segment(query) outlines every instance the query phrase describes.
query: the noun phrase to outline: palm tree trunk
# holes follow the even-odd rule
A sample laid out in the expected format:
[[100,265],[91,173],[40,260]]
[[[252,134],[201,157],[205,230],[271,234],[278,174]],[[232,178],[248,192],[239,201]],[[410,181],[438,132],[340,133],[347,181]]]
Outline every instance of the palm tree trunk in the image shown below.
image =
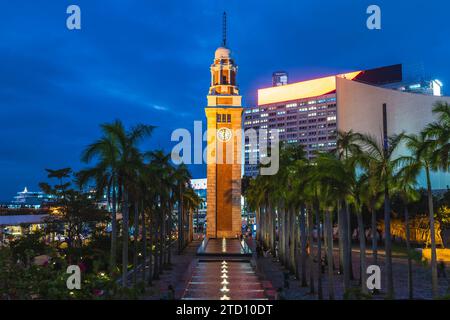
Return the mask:
[[139,214],[138,201],[135,201],[134,210],[134,247],[133,266],[134,270],[133,277],[133,284],[136,285],[137,281],[137,275],[138,257],[138,253],[139,249],[138,245],[139,227]]
[[289,225],[290,227],[290,209],[288,206],[285,212],[284,226],[285,240],[284,245],[285,243],[284,254],[284,264],[285,268],[289,269],[289,255],[290,235],[290,230]]
[[285,213],[281,206],[279,206],[278,214],[279,222],[279,229],[278,233],[279,241],[279,251],[280,255],[279,260],[282,265],[284,263],[285,247],[285,226],[284,228],[285,221],[284,223],[285,217]]
[[[142,280],[145,284],[146,280],[146,275],[147,255],[147,227],[146,223],[144,205],[142,200],[141,205],[141,214],[142,234],[142,247],[143,265],[142,276]],[[151,265],[150,268],[148,269],[151,269]]]
[[269,235],[270,231],[269,226],[270,216],[270,212],[267,207],[267,204],[264,208],[264,246],[268,247],[269,245]]
[[289,262],[290,269],[293,274],[295,274],[296,266],[297,264],[295,259],[296,257],[296,253],[295,255],[297,244],[297,236],[299,229],[299,227],[297,221],[296,216],[297,209],[293,208],[291,211],[291,215],[290,219],[291,223],[289,227],[290,229],[291,239],[290,243]]
[[342,262],[344,281],[344,293],[350,288],[350,274],[349,265],[350,263],[348,259],[349,258],[348,249],[349,251],[348,238],[348,229],[347,218],[344,206],[342,206],[340,201],[337,210],[338,210],[338,214],[341,218],[340,223],[341,221],[342,237],[341,235],[338,237],[342,238],[342,249],[343,247],[342,258],[343,258]]
[[264,227],[265,222],[264,218],[265,214],[265,208],[262,204],[261,207],[259,209],[259,213],[260,219],[258,223],[260,224],[258,226],[260,230],[259,235],[259,240],[261,244],[262,245],[264,241]]
[[408,206],[406,202],[404,204],[405,232],[406,232],[406,246],[407,250],[408,268],[408,293],[409,299],[413,299],[413,283],[412,262],[411,255],[410,234],[409,215]]
[[[168,207],[168,213],[167,211],[168,217],[166,223],[166,231],[167,235],[166,239],[168,239],[166,245],[166,258],[165,263],[166,267],[171,265],[171,256],[172,236],[172,220],[173,222],[172,215],[172,206],[170,203]],[[184,224],[183,227],[183,234],[184,232]],[[183,240],[184,238],[184,233],[183,235]]]
[[343,211],[341,210],[340,201],[337,201],[337,206],[338,210],[337,214],[338,232],[339,233],[338,242],[339,256],[338,254],[339,262],[339,273],[342,274],[344,273],[344,262],[345,258],[344,241],[344,222]]
[[165,244],[165,256],[164,265],[167,266],[169,265],[169,261],[171,254],[170,256],[171,248],[171,224],[172,218],[170,214],[169,216],[169,211],[167,211],[166,214],[165,233],[166,231]]
[[112,277],[114,273],[116,268],[116,264],[117,242],[117,215],[116,211],[117,207],[117,200],[115,183],[113,183],[112,192],[112,200],[111,233],[111,241],[110,262],[110,274]]
[[259,205],[256,208],[256,222],[257,226],[256,233],[256,240],[260,241],[261,239],[261,227],[262,229],[261,220],[261,209]]
[[194,228],[193,230],[194,224],[193,226],[194,213],[193,209],[190,209],[188,213],[189,229],[189,242],[192,242],[193,240],[193,234]]
[[163,206],[163,204],[161,204],[160,213],[160,227],[159,252],[159,274],[163,274],[164,265],[165,259],[165,247],[164,249],[165,244],[165,240],[166,236],[165,231],[165,223],[166,225],[165,218],[165,212]]
[[322,275],[322,248],[321,233],[322,235],[321,225],[320,212],[319,207],[316,203],[315,208],[316,217],[317,229],[317,264],[318,286],[318,299],[321,300],[323,299]]
[[181,191],[182,185],[180,184],[179,188],[179,192],[178,211],[178,254],[181,254],[184,244],[183,245],[184,240],[183,215],[183,210],[182,189]]
[[271,246],[273,254],[273,257],[276,257],[276,253],[277,231],[277,221],[276,212],[272,206],[273,205],[269,202],[270,213],[272,224],[270,232],[271,232],[272,236],[272,241]]
[[273,244],[274,240],[273,227],[274,220],[273,222],[273,214],[270,203],[269,201],[267,205],[268,210],[267,214],[268,214],[269,223],[268,227],[269,237],[269,248],[273,254],[274,251],[274,247]]
[[437,268],[437,258],[436,247],[435,232],[434,213],[432,193],[431,183],[430,176],[430,170],[428,165],[425,167],[426,171],[427,186],[428,200],[429,213],[430,229],[431,251],[431,260],[432,282],[432,290],[433,298],[437,298],[439,295],[438,281]]
[[378,252],[377,247],[378,243],[378,236],[377,227],[376,214],[375,205],[372,201],[370,208],[371,216],[371,220],[372,240],[372,249],[373,263],[374,265],[378,265]]
[[[197,208],[196,211],[196,222],[195,233],[197,233],[198,235],[199,231],[199,208]],[[247,221],[248,221],[248,217],[247,216]],[[247,223],[248,226],[248,222]]]
[[122,286],[127,287],[128,264],[128,254],[129,222],[128,191],[124,189],[123,196],[124,204],[122,210],[123,214],[122,221],[123,225],[122,236],[122,240],[123,244],[122,249]]
[[[153,248],[154,238],[154,234],[156,234],[155,222],[154,215],[152,215],[152,211],[150,211],[149,214],[149,264],[149,268],[148,285],[152,287],[152,281],[155,276],[156,267],[157,263],[157,258],[153,255],[155,254]],[[152,210],[151,206],[149,210]]]
[[[152,238],[151,239],[151,243],[150,245],[155,248],[154,251],[154,266],[153,279],[157,280],[159,279],[160,269],[161,269],[160,264],[160,254],[161,256],[160,247],[160,242],[162,241],[162,237],[161,233],[162,229],[161,223],[161,219],[158,215],[158,217],[154,217],[154,222],[152,221],[154,232],[155,233],[151,233]],[[153,239],[153,234],[155,234],[155,236]]]
[[392,264],[392,253],[391,228],[391,218],[390,197],[388,188],[387,181],[385,181],[384,194],[384,216],[385,222],[384,220],[385,226],[385,263],[386,267],[387,289],[387,295],[389,299],[393,299],[394,297],[393,277]]
[[314,243],[313,236],[314,220],[312,208],[310,206],[306,213],[307,215],[308,233],[307,237],[307,241],[309,245],[309,253],[307,253],[307,254],[309,269],[310,294],[314,294],[315,292],[314,277],[313,267],[314,269],[313,255]]
[[306,265],[307,259],[307,243],[306,222],[306,209],[304,205],[302,205],[300,211],[299,223],[300,225],[301,258],[301,286],[304,287],[308,286],[307,279]]
[[360,246],[360,272],[361,290],[364,294],[368,292],[367,288],[366,279],[367,278],[366,273],[367,266],[366,259],[366,242],[364,229],[364,225],[362,213],[361,211],[357,212],[356,211],[358,225],[358,229]]
[[351,213],[348,202],[346,200],[345,203],[346,211],[347,231],[347,242],[348,262],[349,276],[350,280],[354,279],[353,269],[352,258],[352,238],[351,217]]
[[279,208],[275,208],[277,209],[274,209],[274,213],[276,221],[276,235],[275,233],[276,249],[277,261],[280,261],[281,249],[281,243],[280,245],[281,237],[280,233],[281,225]]
[[[295,262],[295,276],[300,282],[301,280],[301,259],[302,255],[301,240],[301,230],[298,231],[300,232],[296,232],[295,239],[295,258],[294,256]],[[300,223],[300,217],[299,219],[299,225]],[[299,209],[302,210],[302,208]],[[300,224],[299,227],[300,229]],[[299,262],[300,259],[300,264]]]
[[334,259],[333,258],[333,234],[331,218],[331,211],[328,209],[325,213],[325,221],[327,232],[327,247],[328,269],[328,279],[329,295],[329,299],[334,301],[335,297],[334,282],[333,263]]

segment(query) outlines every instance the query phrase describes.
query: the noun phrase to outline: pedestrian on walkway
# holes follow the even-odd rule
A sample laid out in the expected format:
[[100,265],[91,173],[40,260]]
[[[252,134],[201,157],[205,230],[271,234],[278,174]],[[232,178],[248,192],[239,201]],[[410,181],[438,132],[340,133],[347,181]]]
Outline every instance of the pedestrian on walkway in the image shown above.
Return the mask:
[[168,285],[167,299],[170,300],[175,300],[175,291],[172,285]]
[[290,285],[289,280],[289,272],[285,272],[283,273],[284,279],[284,288],[289,289]]
[[283,290],[283,288],[281,287],[277,289],[276,295],[275,299],[278,300],[285,300],[285,296]]
[[260,244],[258,240],[256,247],[256,253],[258,260],[262,255],[262,249]]
[[443,260],[440,260],[438,266],[438,278],[446,278],[446,275],[445,264]]

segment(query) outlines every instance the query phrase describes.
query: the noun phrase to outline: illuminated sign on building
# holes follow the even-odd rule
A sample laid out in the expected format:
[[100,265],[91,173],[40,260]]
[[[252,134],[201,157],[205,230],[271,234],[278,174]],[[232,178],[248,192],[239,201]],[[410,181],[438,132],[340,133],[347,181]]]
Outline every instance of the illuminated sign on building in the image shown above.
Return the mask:
[[[263,105],[267,104],[300,99],[318,96],[333,92],[336,88],[336,75],[327,77],[289,84],[282,86],[272,87],[258,90],[258,105]],[[352,80],[359,75],[362,71],[353,72],[339,75],[337,76]]]

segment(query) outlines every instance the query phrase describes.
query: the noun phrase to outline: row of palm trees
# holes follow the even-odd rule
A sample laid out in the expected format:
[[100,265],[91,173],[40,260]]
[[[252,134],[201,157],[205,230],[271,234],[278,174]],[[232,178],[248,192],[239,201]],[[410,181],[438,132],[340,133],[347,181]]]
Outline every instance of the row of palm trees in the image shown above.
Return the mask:
[[[171,265],[173,244],[178,241],[178,251],[182,250],[190,240],[189,230],[192,229],[192,211],[199,206],[201,201],[190,185],[190,174],[185,165],[173,166],[170,161],[170,154],[166,154],[161,150],[142,152],[138,147],[142,140],[151,136],[155,127],[147,125],[138,125],[127,130],[119,120],[115,122],[101,125],[102,137],[83,150],[82,161],[94,165],[79,172],[77,176],[81,186],[94,188],[99,199],[106,195],[111,218],[111,239],[109,269],[112,276],[116,275],[121,268],[121,282],[124,287],[128,286],[129,276],[129,256],[130,240],[132,235],[134,248],[133,263],[133,283],[137,284],[137,267],[141,266],[142,280],[151,286],[153,279],[158,279],[164,268]],[[122,246],[122,257],[118,260],[118,238],[121,234]]]
[[[390,232],[391,208],[391,196],[400,195],[404,205],[407,251],[411,251],[408,208],[418,197],[418,176],[425,171],[427,189],[431,244],[432,297],[439,296],[437,274],[434,212],[430,173],[437,170],[448,171],[450,146],[450,105],[438,101],[432,108],[437,117],[436,121],[428,125],[418,134],[408,135],[404,133],[379,139],[369,135],[352,132],[338,132],[336,152],[319,152],[311,159],[307,159],[306,154],[301,146],[283,145],[280,154],[280,169],[275,176],[259,176],[249,182],[245,192],[246,201],[250,209],[255,211],[258,224],[257,238],[273,252],[277,252],[281,263],[293,273],[303,286],[309,286],[311,294],[317,292],[319,299],[323,299],[322,276],[321,271],[323,260],[327,261],[328,274],[327,278],[329,299],[335,299],[333,251],[333,219],[336,215],[339,238],[339,268],[343,274],[343,285],[346,292],[351,291],[353,280],[350,219],[352,214],[356,216],[360,250],[360,292],[367,295],[366,276],[366,250],[365,227],[363,216],[364,208],[370,213],[372,236],[372,263],[378,265],[377,210],[384,208],[385,263],[386,295],[390,299],[395,297],[392,264],[392,241]],[[408,277],[409,297],[413,298],[412,268],[411,255],[408,253]],[[319,229],[314,259],[314,225]],[[408,155],[402,155],[405,146],[409,150]],[[322,233],[326,250],[323,255]]]

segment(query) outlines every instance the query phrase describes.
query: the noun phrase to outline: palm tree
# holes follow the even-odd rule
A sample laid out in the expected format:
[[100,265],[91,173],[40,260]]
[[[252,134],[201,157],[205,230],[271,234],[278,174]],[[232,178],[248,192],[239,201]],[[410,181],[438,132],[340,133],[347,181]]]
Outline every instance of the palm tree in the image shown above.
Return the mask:
[[[309,241],[311,248],[312,234],[308,231],[312,231],[311,210],[308,211],[306,202],[310,199],[310,191],[308,188],[308,184],[310,177],[309,163],[306,158],[306,154],[302,146],[293,146],[289,152],[291,152],[291,168],[287,179],[291,180],[288,184],[292,190],[292,192],[288,194],[291,202],[294,207],[296,212],[299,212],[298,221],[298,228],[295,223],[291,223],[291,225],[295,230],[295,242],[300,250],[300,264],[301,274],[297,273],[299,268],[294,266],[296,275],[301,282],[301,286],[304,287],[308,286],[307,279],[307,266],[306,266],[308,258],[307,245]],[[291,258],[295,263],[297,260],[296,256],[298,250],[295,250],[295,252],[291,251],[291,253],[296,253]],[[314,288],[313,280],[311,271],[310,276],[311,288]]]
[[155,232],[157,231],[158,235],[157,244],[159,248],[155,252],[154,274],[154,279],[159,279],[159,274],[163,271],[162,269],[166,260],[167,236],[171,241],[171,225],[168,229],[169,226],[167,222],[169,217],[173,212],[170,212],[171,192],[174,189],[173,168],[170,163],[170,154],[165,154],[161,149],[148,153],[151,160],[151,164],[154,169],[154,177],[153,184],[158,188],[158,192],[156,195],[156,200],[157,204],[155,209],[157,213],[157,225],[155,225]]
[[[155,237],[157,229],[156,223],[157,219],[157,213],[159,192],[158,187],[155,183],[156,180],[159,175],[159,169],[152,161],[144,164],[140,175],[141,181],[141,188],[143,196],[144,205],[143,216],[143,234],[144,238],[143,251],[145,254],[147,250],[147,231],[146,222],[148,221],[149,225],[148,226],[148,246],[149,250],[148,255],[148,261],[144,258],[144,263],[148,269],[148,280],[147,284],[151,287],[153,278],[156,277],[154,271],[158,271],[157,266],[156,250],[154,250]],[[148,152],[145,156],[149,156]],[[144,269],[144,276],[145,274],[145,267]]]
[[[352,260],[352,251],[351,244],[352,246],[351,220],[350,211],[347,200],[344,198],[342,201],[342,207],[338,204],[338,219],[339,233],[340,255],[344,276],[344,286],[347,290],[350,286],[350,280],[353,279]],[[358,141],[360,134],[354,132],[351,130],[347,132],[338,131],[337,144],[337,150],[336,150],[338,158],[346,164],[350,168],[354,167],[356,158],[361,154],[361,149]]]
[[[391,183],[396,160],[395,153],[400,144],[404,135],[402,134],[386,137],[383,143],[374,137],[369,135],[364,134],[357,138],[363,152],[361,156],[362,161],[369,170],[368,174],[375,176],[380,178],[383,189],[384,199],[385,251],[386,274],[387,284],[387,296],[390,298],[394,298],[394,292],[392,266],[392,247],[390,230],[391,220],[390,198],[389,187]],[[374,236],[376,230],[372,230],[372,236]]]
[[199,208],[203,201],[201,197],[195,192],[193,188],[189,185],[186,189],[183,195],[183,202],[184,200],[183,208],[185,208],[187,224],[188,228],[188,233],[189,239],[185,239],[185,243],[192,240],[193,224],[193,212]]
[[439,293],[438,288],[437,261],[436,249],[434,213],[433,203],[432,188],[430,174],[431,171],[436,171],[441,168],[447,171],[448,167],[448,163],[447,160],[440,157],[437,140],[428,138],[427,131],[424,131],[417,135],[409,135],[405,137],[407,146],[411,152],[412,156],[401,158],[402,161],[421,169],[425,169],[427,189],[430,229],[431,251],[432,290],[433,297],[437,297]]
[[[350,279],[353,279],[352,260],[352,248],[351,218],[348,203],[344,199],[344,204],[342,210],[339,210],[338,215],[338,219],[340,216],[340,227],[339,234],[342,230],[344,234],[339,236],[341,242],[343,243],[342,248],[343,249],[341,254],[343,259],[344,278],[348,285]],[[361,149],[358,140],[361,134],[353,132],[353,129],[346,132],[338,131],[337,140],[337,150],[338,158],[345,162],[349,160],[354,161],[349,158],[356,159],[361,153]],[[341,213],[345,212],[345,216]]]
[[335,294],[334,288],[333,261],[333,243],[332,220],[332,215],[337,206],[337,199],[343,199],[348,193],[349,184],[348,179],[348,172],[343,164],[335,155],[331,154],[320,153],[314,160],[316,166],[313,180],[314,179],[318,185],[318,191],[319,201],[321,208],[325,213],[325,220],[327,248],[328,268],[329,298],[333,301]]
[[256,232],[256,240],[260,240],[261,236],[260,235],[261,232],[260,227],[260,209],[263,196],[258,187],[257,178],[252,178],[248,184],[248,188],[245,189],[244,194],[246,201],[247,206],[247,210],[251,211],[255,211],[256,215],[256,221],[258,226]]
[[350,195],[349,196],[349,201],[353,206],[355,210],[357,218],[360,249],[360,280],[361,290],[364,294],[368,292],[366,282],[366,270],[367,266],[366,257],[366,242],[364,224],[362,209],[364,203],[363,199],[365,195],[364,191],[367,191],[368,187],[368,182],[369,180],[367,174],[362,174],[357,177],[356,170],[355,166],[352,171],[352,179],[353,181]]
[[414,161],[409,161],[409,163],[404,163],[402,167],[398,171],[395,176],[395,188],[401,199],[402,199],[404,210],[405,228],[408,265],[408,293],[409,299],[413,299],[413,282],[412,259],[411,257],[412,253],[410,241],[410,235],[409,212],[408,205],[412,202],[417,201],[420,197],[420,193],[416,190],[417,186],[417,176],[421,169],[419,164]]
[[185,222],[184,220],[185,212],[189,212],[184,208],[184,196],[187,190],[190,183],[191,176],[185,164],[180,164],[175,170],[174,174],[175,182],[175,186],[176,190],[174,190],[175,199],[178,203],[178,253],[180,254],[184,248],[186,244],[185,233]]
[[379,238],[377,228],[377,211],[381,206],[383,193],[381,187],[382,178],[377,176],[375,172],[375,167],[373,163],[369,163],[365,169],[367,180],[365,192],[363,199],[365,205],[368,209],[371,216],[371,222],[372,250],[373,264],[378,265],[378,242]]
[[[122,285],[127,287],[128,263],[129,217],[130,192],[134,189],[137,179],[138,172],[142,165],[142,156],[137,145],[144,138],[150,136],[154,128],[153,126],[145,125],[138,125],[127,131],[120,121],[116,120],[113,124],[102,124],[103,137],[101,139],[87,147],[82,156],[83,162],[89,162],[94,158],[98,158],[98,162],[96,167],[84,171],[81,175],[82,181],[86,181],[91,178],[95,179],[97,184],[97,193],[107,188],[108,192],[112,189],[113,205],[112,230],[111,260],[115,261],[116,246],[116,187],[122,197],[122,234],[123,238],[122,257]],[[111,265],[116,265],[113,261]]]
[[431,190],[430,170],[441,170],[445,172],[448,172],[450,165],[450,104],[438,101],[433,105],[433,114],[437,114],[437,121],[432,122],[425,128],[423,133],[429,141],[426,145],[422,154],[426,155],[428,152],[430,157],[429,165],[425,167],[427,179],[428,200],[430,220],[430,226],[432,253],[431,255],[433,294],[436,298],[438,294],[437,280],[436,259],[435,229],[434,224],[434,214]]
[[143,164],[143,158],[141,153],[138,148],[138,143],[144,138],[150,136],[154,128],[153,126],[145,125],[138,125],[127,131],[118,120],[112,128],[112,133],[116,136],[119,146],[119,175],[121,183],[120,187],[122,191],[123,202],[122,211],[122,234],[123,238],[122,255],[122,285],[127,287],[128,265],[129,217],[130,198],[133,194],[133,190],[138,189],[138,177],[139,171]]
[[119,167],[119,148],[116,137],[111,128],[115,124],[102,124],[101,128],[103,135],[100,139],[88,146],[83,152],[81,158],[83,162],[88,163],[95,159],[97,160],[97,164],[93,167],[88,169],[82,170],[78,174],[81,185],[85,184],[91,179],[95,180],[97,197],[101,197],[106,193],[111,211],[111,237],[110,260],[109,265],[110,275],[114,274],[116,267],[117,241],[117,220],[116,216],[117,208],[117,195]]
[[434,149],[432,153],[433,161],[439,164],[440,170],[448,171],[449,167],[450,159],[450,105],[446,102],[438,102],[434,104],[433,113],[437,115],[437,121],[431,123],[425,127],[424,131],[427,138],[434,140]]

